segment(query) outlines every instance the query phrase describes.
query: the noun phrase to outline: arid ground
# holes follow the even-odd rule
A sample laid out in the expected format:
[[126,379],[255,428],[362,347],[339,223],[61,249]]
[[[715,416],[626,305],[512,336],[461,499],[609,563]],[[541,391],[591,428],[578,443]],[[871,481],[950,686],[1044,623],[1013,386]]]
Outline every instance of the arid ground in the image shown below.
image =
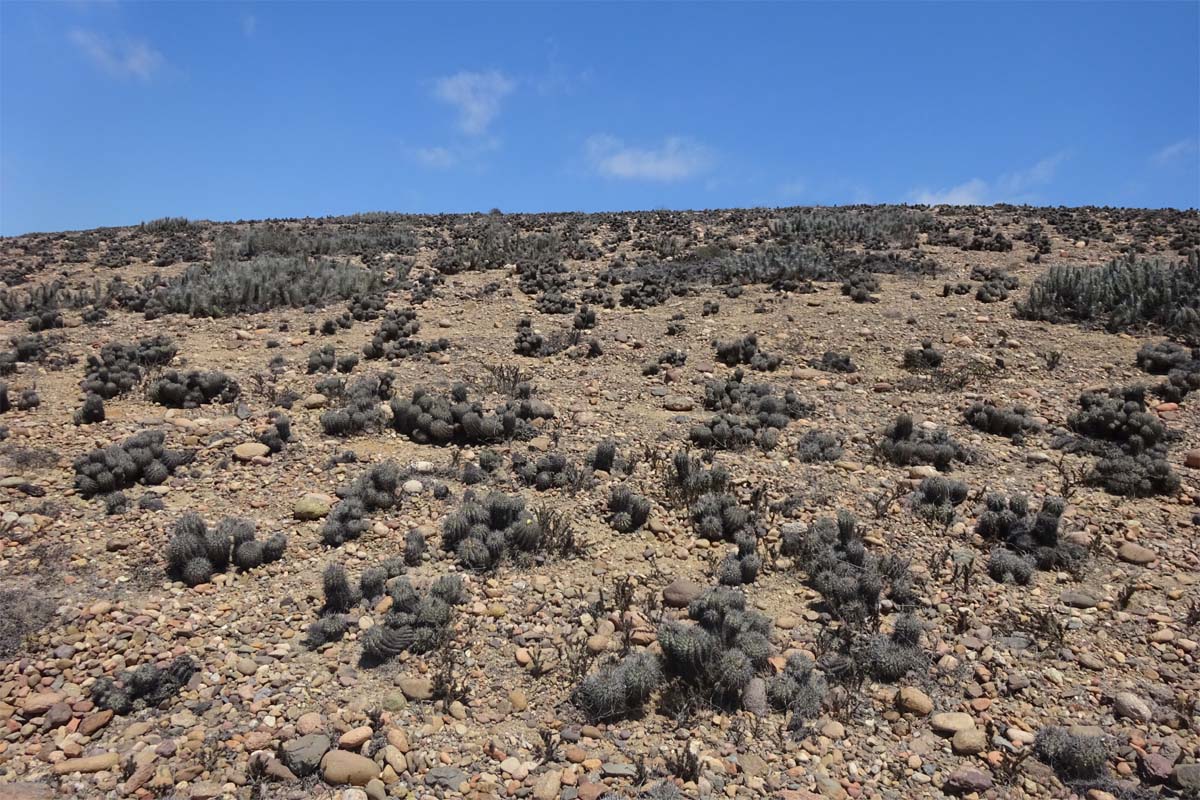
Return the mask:
[[[1200,279],[1200,218],[1193,212],[1005,207],[872,207],[582,215],[363,216],[230,224],[162,219],[142,226],[0,239],[0,376],[7,398],[0,408],[0,798],[615,797],[917,798],[1196,797],[1200,789],[1197,645],[1200,620]],[[1108,288],[1069,298],[1062,288],[1123,264]],[[1031,297],[1036,284],[1057,269],[1056,293]]]

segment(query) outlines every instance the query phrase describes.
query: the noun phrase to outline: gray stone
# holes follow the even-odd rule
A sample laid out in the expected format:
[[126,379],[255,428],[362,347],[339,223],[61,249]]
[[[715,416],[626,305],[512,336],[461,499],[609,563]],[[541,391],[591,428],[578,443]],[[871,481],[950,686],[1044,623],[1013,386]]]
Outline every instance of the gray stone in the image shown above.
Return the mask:
[[664,399],[663,404],[667,410],[682,412],[690,411],[694,409],[694,401],[686,396],[678,395],[669,395]]
[[284,765],[299,777],[305,777],[315,772],[320,764],[322,758],[332,745],[329,737],[323,734],[310,734],[284,743],[282,749],[282,758]]
[[954,734],[960,731],[975,728],[974,720],[970,715],[963,712],[944,712],[933,715],[931,719],[931,726],[934,731],[943,734]]
[[1082,609],[1089,609],[1095,607],[1099,600],[1092,594],[1084,590],[1069,590],[1063,592],[1060,599],[1066,605],[1070,607]]
[[754,677],[747,685],[743,695],[743,707],[757,716],[764,716],[767,712],[767,690],[766,683],[761,677]]
[[357,753],[344,750],[329,750],[321,760],[322,777],[328,783],[333,785],[348,784],[356,786],[364,786],[379,776],[380,768],[373,760]]
[[415,677],[402,678],[398,683],[400,689],[404,696],[409,700],[428,700],[432,698],[434,689],[432,680],[427,678]]
[[331,507],[330,499],[324,495],[309,493],[298,499],[293,506],[293,517],[298,520],[319,520],[328,515]]
[[1151,720],[1153,714],[1151,706],[1144,700],[1132,692],[1120,692],[1114,697],[1113,706],[1114,715],[1118,718],[1127,718],[1135,721],[1146,722]]
[[1171,781],[1177,787],[1184,790],[1194,792],[1200,792],[1200,763],[1190,763],[1186,764],[1180,764],[1175,767],[1171,774]]
[[1141,565],[1149,564],[1157,559],[1157,554],[1153,551],[1147,548],[1132,542],[1126,542],[1118,549],[1118,557],[1123,561],[1130,563]]
[[468,776],[463,771],[447,766],[439,766],[431,769],[427,772],[424,778],[426,785],[440,787],[456,791],[460,785],[468,780]]
[[947,793],[956,794],[981,793],[986,791],[992,787],[993,781],[989,774],[980,770],[968,768],[960,768],[949,775],[943,788]]
[[685,608],[704,591],[704,587],[694,581],[683,578],[676,578],[662,590],[664,605],[673,608]]

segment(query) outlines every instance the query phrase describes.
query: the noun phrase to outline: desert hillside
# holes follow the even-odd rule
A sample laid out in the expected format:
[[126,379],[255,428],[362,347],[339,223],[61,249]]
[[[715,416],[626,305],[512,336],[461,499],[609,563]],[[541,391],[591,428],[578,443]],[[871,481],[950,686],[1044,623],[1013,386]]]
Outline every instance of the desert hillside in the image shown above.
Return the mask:
[[423,216],[392,214],[221,223],[167,218],[128,227],[0,238],[0,798],[753,798],[1167,798],[1200,796],[1200,632],[1200,214],[1086,207],[848,207],[586,214]]

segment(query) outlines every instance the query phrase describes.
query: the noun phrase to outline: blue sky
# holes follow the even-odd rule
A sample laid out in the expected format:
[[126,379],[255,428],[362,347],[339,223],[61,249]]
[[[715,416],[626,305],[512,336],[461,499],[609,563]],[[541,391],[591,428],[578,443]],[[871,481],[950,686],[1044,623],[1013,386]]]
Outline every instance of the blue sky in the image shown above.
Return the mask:
[[1200,207],[1200,2],[1172,3],[512,4],[0,2],[0,234],[114,225],[169,215],[221,219],[322,215],[378,209],[415,212],[595,210],[896,202],[1012,203]]

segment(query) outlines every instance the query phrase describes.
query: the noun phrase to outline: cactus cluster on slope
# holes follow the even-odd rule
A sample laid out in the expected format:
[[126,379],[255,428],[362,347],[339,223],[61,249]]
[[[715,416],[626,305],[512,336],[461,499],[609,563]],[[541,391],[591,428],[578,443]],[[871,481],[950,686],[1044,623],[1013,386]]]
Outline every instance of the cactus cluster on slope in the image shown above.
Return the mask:
[[489,412],[477,401],[470,401],[467,388],[461,384],[453,386],[449,397],[436,395],[421,387],[414,389],[410,400],[392,399],[391,408],[395,429],[417,443],[443,445],[452,444],[485,444],[499,441],[532,437],[532,419],[552,419],[556,413],[549,405],[533,396],[532,386],[525,381],[517,386],[517,395]]
[[131,671],[122,672],[116,681],[106,676],[99,677],[93,684],[90,692],[92,700],[99,708],[112,710],[115,714],[126,715],[140,709],[157,707],[177,697],[181,689],[187,685],[199,667],[189,655],[179,655],[163,669],[148,661]]
[[164,448],[165,434],[159,430],[141,431],[121,443],[94,450],[74,461],[75,487],[84,498],[105,494],[127,488],[139,483],[150,485],[161,485],[178,467],[191,462],[194,457],[193,451],[172,451]]
[[191,370],[184,372],[170,370],[165,372],[148,387],[147,395],[152,402],[169,407],[178,408],[196,408],[209,403],[230,403],[240,395],[240,388],[236,381],[220,371],[207,371]]
[[543,542],[543,531],[537,517],[527,510],[522,497],[493,492],[480,499],[468,491],[459,508],[445,519],[442,526],[442,548],[447,552],[453,552],[464,567],[478,571],[494,569],[506,555],[532,554],[538,551]]
[[175,524],[167,544],[165,556],[167,574],[191,586],[210,582],[214,574],[222,572],[231,564],[244,571],[279,560],[287,547],[287,535],[277,533],[262,541],[256,539],[256,525],[251,519],[229,516],[223,518],[211,528],[197,512],[186,512]]
[[347,487],[338,489],[339,502],[332,508],[321,529],[321,538],[324,543],[331,546],[337,546],[361,536],[368,528],[367,516],[377,511],[390,509],[397,504],[397,489],[402,479],[402,473],[394,462],[386,461],[372,466],[361,474]]

